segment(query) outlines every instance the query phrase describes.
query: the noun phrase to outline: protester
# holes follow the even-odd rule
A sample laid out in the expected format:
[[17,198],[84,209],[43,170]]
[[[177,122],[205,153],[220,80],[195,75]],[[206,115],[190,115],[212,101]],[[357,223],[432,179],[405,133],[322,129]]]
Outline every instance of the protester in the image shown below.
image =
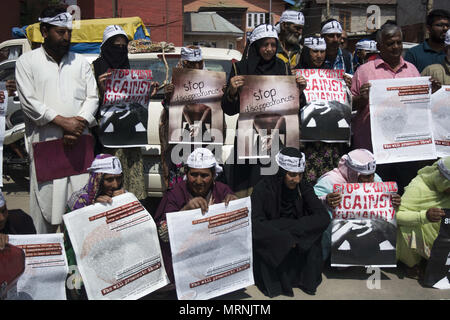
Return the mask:
[[[382,179],[375,173],[376,169],[376,162],[375,158],[371,152],[365,149],[356,149],[342,156],[337,167],[321,176],[318,180],[314,187],[315,193],[327,209],[330,216],[332,219],[332,211],[341,203],[342,195],[337,192],[333,192],[333,188],[334,184],[354,183],[361,183],[382,182]],[[324,261],[330,256],[331,243],[331,226],[324,233],[322,239],[323,255]],[[392,203],[395,208],[398,208],[401,202],[401,197],[397,194],[392,194]]]
[[226,206],[232,200],[238,199],[229,186],[215,180],[216,175],[222,171],[222,167],[217,164],[215,157],[210,150],[203,148],[197,148],[191,153],[187,159],[185,169],[186,175],[186,179],[174,185],[173,189],[169,190],[163,197],[154,218],[158,228],[165,269],[170,281],[174,284],[174,278],[170,247],[166,218],[166,213],[197,209],[201,209],[202,214],[206,214],[209,205],[216,204],[224,202]]
[[276,175],[263,178],[256,186],[251,196],[252,206],[252,222],[255,284],[266,296],[273,297],[280,295],[293,296],[292,287],[298,287],[307,293],[313,295],[321,281],[321,276],[323,265],[321,242],[322,233],[326,230],[330,220],[325,208],[315,194],[312,187],[302,178],[305,170],[305,156],[297,149],[289,147],[282,150],[276,155],[276,161],[280,168]]
[[62,221],[62,216],[65,210],[65,203],[72,192],[82,186],[86,178],[86,174],[66,177],[42,183],[37,182],[34,160],[33,143],[63,138],[64,144],[70,147],[76,143],[82,134],[88,134],[88,128],[95,125],[95,115],[98,107],[97,86],[92,70],[87,60],[80,55],[69,51],[70,46],[72,23],[72,16],[66,12],[65,7],[49,7],[42,12],[40,20],[40,30],[44,39],[42,47],[23,54],[16,62],[16,77],[18,93],[25,116],[26,135],[29,146],[28,150],[30,154],[30,214],[34,221],[38,233],[53,233]]
[[326,48],[326,57],[325,64],[328,69],[340,69],[344,70],[348,74],[353,74],[352,55],[347,51],[343,51],[340,47],[342,35],[343,30],[341,24],[337,20],[333,19],[328,19],[321,24],[321,36],[325,39],[327,47]]
[[433,64],[426,67],[421,73],[422,76],[430,76],[438,81],[441,85],[450,85],[450,30],[447,30],[446,34],[444,51],[445,57],[442,63],[437,64]]
[[430,37],[420,44],[409,49],[405,54],[405,60],[415,65],[419,72],[422,72],[424,68],[430,65],[443,62],[445,57],[444,46],[445,35],[450,26],[450,14],[447,10],[437,9],[432,11],[427,15],[426,24]]
[[32,218],[21,210],[20,209],[10,210],[7,209],[6,202],[2,192],[0,190],[0,250],[4,249],[6,244],[8,243],[8,235],[27,234],[36,234],[36,230],[34,226]]
[[[318,178],[323,174],[331,170],[337,166],[340,157],[344,152],[344,145],[341,143],[329,143],[319,141],[315,142],[305,142],[301,149],[305,154],[308,165],[304,174],[304,178],[311,184],[314,185]],[[302,51],[300,62],[296,67],[296,69],[326,69],[325,63],[326,43],[323,38],[313,37],[304,38],[304,47]],[[300,100],[301,110],[306,107],[306,99],[304,95],[302,95]],[[317,127],[318,130],[324,130],[320,127]],[[308,121],[303,122],[308,123]]]
[[[170,99],[171,101],[175,89],[173,83],[170,83],[164,87],[164,100],[161,102],[164,108],[161,113],[159,128],[159,135],[161,143],[161,160],[163,180],[166,189],[172,188],[175,183],[179,182],[183,179],[184,173],[182,163],[174,163],[172,160],[171,153],[174,146],[169,144],[169,113]],[[195,69],[200,70],[204,69],[204,63],[201,48],[193,45],[181,48],[181,58],[177,66],[178,68]]]
[[299,62],[301,50],[299,43],[299,41],[302,35],[303,25],[304,27],[305,21],[304,16],[302,12],[291,10],[287,10],[282,13],[279,24],[280,31],[278,32],[278,36],[280,45],[277,50],[277,57],[281,59],[293,69]]
[[373,60],[376,58],[376,54],[378,53],[376,41],[373,40],[363,39],[359,41],[358,41],[356,45],[354,63],[354,70],[356,71],[359,66],[367,62],[368,61]]
[[421,278],[424,273],[426,261],[430,258],[430,254],[433,244],[439,233],[441,219],[445,214],[443,209],[450,209],[450,156],[437,161],[431,166],[425,167],[418,171],[417,175],[405,189],[405,192],[402,197],[402,202],[397,215],[397,223],[398,227],[397,238],[397,259],[407,266],[407,276],[415,278]]
[[[99,89],[100,107],[102,103],[105,90],[105,82],[107,78],[111,76],[110,69],[130,69],[130,65],[128,57],[128,36],[121,26],[117,25],[110,25],[105,28],[103,35],[103,40],[101,46],[101,51],[100,55],[93,63],[95,75]],[[120,160],[123,166],[124,174],[124,178],[123,183],[125,188],[139,199],[144,200],[147,196],[145,184],[144,165],[144,161],[140,147],[126,148],[100,148],[96,148],[96,153],[103,152],[117,156]],[[157,82],[153,82],[151,96],[156,93],[158,86]]]
[[[116,157],[109,154],[98,154],[88,169],[89,175],[87,184],[79,190],[73,193],[67,203],[67,213],[77,210],[96,203],[111,203],[113,197],[117,196],[126,192],[123,186],[123,175],[122,168],[120,160]],[[68,265],[73,266],[77,265],[75,254],[67,231],[63,225],[64,235],[64,242]],[[83,285],[78,289],[68,290],[68,294],[71,299],[88,299]]]
[[[225,114],[232,116],[240,112],[240,91],[244,83],[244,75],[291,75],[291,71],[288,65],[280,59],[276,57],[277,48],[280,46],[277,33],[275,29],[272,25],[263,24],[256,27],[250,36],[241,61],[237,63],[233,64],[227,84],[227,87],[222,98],[221,106]],[[247,163],[235,165],[225,165],[225,175],[228,182],[239,197],[244,197],[250,195],[253,187],[260,179],[261,175],[260,171],[261,167],[260,163],[252,165]],[[296,79],[300,94],[306,86],[306,80],[302,77],[297,77]],[[237,140],[235,138],[234,159],[237,159]]]

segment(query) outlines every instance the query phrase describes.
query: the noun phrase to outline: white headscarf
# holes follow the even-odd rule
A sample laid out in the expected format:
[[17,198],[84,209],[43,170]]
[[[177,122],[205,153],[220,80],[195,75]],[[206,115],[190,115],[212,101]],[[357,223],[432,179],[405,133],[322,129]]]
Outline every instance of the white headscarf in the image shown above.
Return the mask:
[[445,38],[445,44],[446,46],[450,46],[450,30],[447,30]]
[[63,12],[53,17],[49,17],[39,18],[39,22],[44,23],[46,23],[54,26],[65,27],[69,29],[72,29],[72,23],[73,19],[71,14],[67,12]]
[[274,38],[278,39],[278,34],[275,27],[271,25],[267,24],[262,24],[258,26],[252,31],[252,32],[249,37],[250,44],[252,44],[256,41],[263,38]]
[[87,168],[88,172],[101,173],[109,174],[113,174],[117,175],[122,173],[122,167],[120,161],[117,157],[113,156],[101,159],[96,159],[92,162],[91,167]]
[[103,40],[101,46],[109,39],[114,36],[119,34],[124,35],[128,40],[128,37],[126,33],[123,28],[119,25],[110,25],[106,27],[103,34]]
[[342,27],[340,23],[338,21],[334,20],[327,23],[322,27],[321,34],[342,34]]
[[[439,170],[445,178],[446,177],[449,181],[450,179],[450,157],[445,157],[447,158],[441,158],[438,162],[438,166]],[[448,168],[446,165],[446,161],[449,166]]]
[[194,62],[201,61],[203,60],[202,56],[202,52],[200,48],[194,49],[193,49],[186,47],[182,47],[181,50],[181,60],[184,61],[190,61]]
[[365,149],[357,149],[353,151],[356,155],[360,156],[361,155],[357,153],[366,153],[368,159],[372,159],[365,162],[363,163],[359,161],[354,158],[352,158],[352,152],[351,152],[341,158],[345,159],[345,163],[347,167],[361,174],[365,175],[369,175],[375,173],[376,169],[376,161],[374,155],[369,151]]
[[313,50],[320,50],[322,51],[326,50],[326,43],[324,38],[310,37],[304,39],[304,46],[305,46]]
[[298,25],[302,25],[302,27],[305,23],[305,19],[303,13],[298,11],[291,10],[287,10],[283,12],[280,19],[280,23],[283,22],[289,22]]
[[276,155],[275,159],[278,165],[285,170],[289,172],[292,172],[301,173],[305,171],[306,162],[304,153],[301,153],[302,157],[302,158],[293,157],[282,154],[280,150]]
[[185,164],[190,168],[198,169],[215,168],[216,176],[223,171],[222,167],[218,165],[215,157],[213,153],[209,149],[203,148],[197,148],[190,154]]
[[376,41],[372,40],[363,39],[363,40],[358,41],[356,45],[356,50],[364,50],[368,52],[377,52],[377,45]]

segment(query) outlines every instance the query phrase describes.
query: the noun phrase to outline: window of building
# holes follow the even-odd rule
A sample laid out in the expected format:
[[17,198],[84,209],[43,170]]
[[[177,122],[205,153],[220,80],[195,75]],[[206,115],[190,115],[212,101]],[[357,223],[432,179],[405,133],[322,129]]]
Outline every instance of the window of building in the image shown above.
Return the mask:
[[339,13],[339,20],[342,26],[343,30],[350,32],[351,30],[351,13],[350,11],[346,11],[340,10]]
[[260,24],[265,23],[265,13],[247,13],[247,28],[253,28]]

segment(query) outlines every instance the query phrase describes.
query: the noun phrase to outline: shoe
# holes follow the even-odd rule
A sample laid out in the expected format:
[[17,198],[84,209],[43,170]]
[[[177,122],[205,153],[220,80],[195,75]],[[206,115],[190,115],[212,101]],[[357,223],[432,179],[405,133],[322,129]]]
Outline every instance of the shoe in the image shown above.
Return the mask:
[[421,269],[423,269],[418,265],[416,265],[412,267],[405,266],[405,270],[406,272],[405,277],[413,279],[418,280],[422,278],[424,273]]

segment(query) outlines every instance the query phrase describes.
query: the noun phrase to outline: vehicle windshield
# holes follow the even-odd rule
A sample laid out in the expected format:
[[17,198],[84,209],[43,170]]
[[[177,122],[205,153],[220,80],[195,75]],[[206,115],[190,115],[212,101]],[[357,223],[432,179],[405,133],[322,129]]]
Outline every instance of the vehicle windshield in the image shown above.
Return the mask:
[[[154,59],[136,60],[130,60],[130,69],[148,69],[152,70],[153,81],[157,81],[160,85],[164,82],[166,75],[166,69],[164,63],[162,59],[152,58]],[[205,59],[205,69],[212,71],[219,71],[227,73],[227,80],[231,67],[231,60],[213,60]],[[172,69],[178,64],[179,60],[179,55],[174,57],[167,54],[166,59],[169,66],[169,82],[171,79]],[[155,98],[159,99],[163,99],[163,90],[160,90]]]

